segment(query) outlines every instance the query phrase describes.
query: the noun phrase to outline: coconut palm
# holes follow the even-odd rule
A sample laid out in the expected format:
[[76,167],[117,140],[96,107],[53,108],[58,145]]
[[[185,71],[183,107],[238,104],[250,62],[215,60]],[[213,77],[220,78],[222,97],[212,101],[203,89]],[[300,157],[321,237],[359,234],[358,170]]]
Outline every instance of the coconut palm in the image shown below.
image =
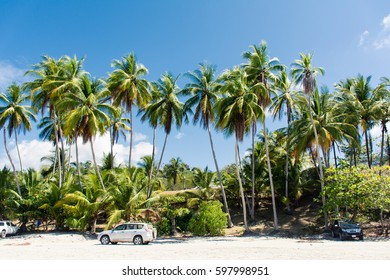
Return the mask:
[[[262,108],[265,112],[271,103],[270,89],[270,84],[277,79],[277,75],[280,71],[284,70],[284,66],[280,64],[279,60],[276,58],[269,58],[267,51],[267,44],[263,40],[259,46],[253,45],[251,47],[252,51],[243,52],[243,58],[247,59],[247,62],[243,66],[248,76],[248,80],[252,85],[257,84],[261,85],[256,93],[258,98],[258,103]],[[269,173],[274,217],[274,227],[276,231],[278,228],[278,223],[274,190],[271,165],[269,155],[269,151],[267,135],[266,118],[259,119],[263,124],[263,133],[265,136],[265,145],[267,157],[268,173]],[[252,159],[252,209],[251,214],[254,219],[254,168],[254,153]],[[253,120],[252,129],[252,150],[254,147],[254,137],[256,129],[256,125],[257,119]]]
[[247,220],[245,199],[239,165],[239,149],[238,151],[239,142],[242,142],[245,134],[249,132],[250,126],[253,122],[254,119],[258,119],[264,117],[264,113],[262,109],[258,104],[258,99],[255,92],[257,92],[262,85],[257,84],[253,86],[248,86],[247,75],[241,68],[235,68],[224,73],[221,78],[224,81],[221,87],[221,91],[226,93],[226,97],[220,99],[216,104],[217,120],[216,124],[217,128],[223,130],[226,135],[230,135],[234,133],[236,138],[235,147],[235,152],[236,170],[242,204],[245,230],[249,231]]
[[[310,117],[312,124],[313,130],[315,137],[316,150],[319,152],[316,158],[320,176],[321,190],[322,191],[324,187],[324,175],[322,165],[321,156],[319,150],[319,142],[317,132],[312,113],[311,106],[311,97],[316,87],[316,77],[325,73],[324,69],[320,67],[312,67],[312,60],[313,54],[308,54],[300,53],[300,59],[296,60],[292,63],[291,74],[297,84],[301,83],[303,87],[304,91],[308,98],[309,110]],[[326,212],[324,214],[325,224],[326,228],[328,224],[328,218]],[[322,199],[322,204],[325,205],[325,197],[323,194]]]
[[[278,93],[273,99],[271,109],[273,112],[274,119],[278,116],[280,121],[285,113],[287,117],[286,151],[285,174],[285,196],[288,201],[289,195],[289,189],[288,184],[289,180],[289,172],[290,142],[289,144],[290,125],[292,120],[293,112],[295,105],[294,98],[296,94],[296,85],[289,79],[286,71],[285,70],[280,73],[280,76],[276,79],[275,84],[276,89]],[[287,207],[287,211],[290,212],[291,210],[290,204],[288,202]]]
[[119,60],[113,60],[112,65],[115,69],[110,75],[108,81],[108,87],[111,92],[113,100],[113,104],[117,107],[121,103],[130,116],[130,137],[129,160],[129,169],[131,166],[133,138],[133,123],[132,114],[133,104],[142,107],[148,103],[151,97],[149,91],[149,82],[143,78],[148,72],[147,68],[143,65],[138,63],[135,55],[132,53]]
[[164,166],[164,173],[166,177],[169,180],[167,181],[172,180],[173,186],[173,188],[175,188],[177,184],[179,178],[182,177],[183,173],[187,170],[188,170],[188,166],[182,161],[180,157],[176,157],[178,158],[172,158],[169,162],[169,163]]
[[158,121],[159,125],[163,127],[166,134],[160,158],[157,166],[156,175],[158,174],[162,161],[168,137],[171,131],[173,125],[176,125],[177,129],[179,129],[181,125],[183,120],[188,121],[187,115],[184,109],[184,104],[178,100],[178,95],[182,93],[176,83],[178,78],[173,77],[171,73],[164,73],[158,81],[153,83],[153,88],[154,94],[159,98],[153,103],[147,106],[147,113],[150,117],[150,121],[152,125],[156,124],[156,121]]
[[18,139],[17,134],[22,130],[25,134],[26,130],[31,130],[31,120],[36,120],[35,116],[31,110],[30,106],[24,105],[25,102],[29,99],[28,95],[22,93],[21,87],[15,84],[10,85],[5,94],[0,94],[0,103],[5,105],[0,107],[0,127],[4,127],[4,143],[7,155],[9,159],[14,172],[16,183],[17,189],[20,196],[21,193],[18,178],[15,166],[10,155],[7,147],[6,138],[6,129],[10,138],[14,133],[15,140],[15,144],[17,149],[20,165],[20,171],[23,172],[23,167],[18,144]]
[[[381,111],[380,109],[380,116],[379,118],[381,126],[381,143],[380,162],[380,166],[383,166],[383,158],[384,148],[385,134],[389,135],[388,134],[387,124],[390,122],[390,92],[386,87],[390,86],[390,81],[387,77],[382,77],[381,80],[382,90],[378,91],[377,98],[379,99]],[[390,154],[390,150],[388,146],[388,151]],[[390,164],[390,156],[389,158],[389,166]]]
[[71,93],[61,100],[59,104],[59,109],[72,108],[65,119],[64,133],[68,135],[76,132],[76,137],[81,136],[84,144],[88,142],[90,143],[93,160],[96,172],[103,190],[105,187],[97,163],[94,149],[93,140],[97,134],[104,135],[110,124],[110,117],[109,115],[114,113],[114,107],[106,103],[107,92],[104,86],[104,81],[97,79],[91,81],[88,76],[84,75],[81,79],[80,91],[78,92]]
[[[131,124],[131,120],[129,118],[125,118],[124,119],[122,110],[118,107],[113,113],[111,121],[111,131],[110,129],[111,142],[110,149],[111,157],[114,158],[114,154],[113,150],[114,148],[114,144],[118,142],[120,134],[126,141],[126,136],[125,132],[127,131],[131,131],[131,127],[127,124]],[[110,167],[113,168],[113,166]]]
[[187,94],[193,95],[187,100],[186,105],[188,107],[196,106],[193,121],[194,124],[199,123],[202,127],[208,131],[209,138],[215,166],[217,173],[220,187],[225,210],[227,214],[229,228],[233,226],[227,201],[216,156],[210,128],[210,124],[214,124],[215,120],[214,106],[219,97],[216,90],[217,84],[214,79],[215,71],[216,71],[215,67],[204,63],[199,63],[199,69],[187,73],[184,75],[192,81],[186,85],[183,92]]

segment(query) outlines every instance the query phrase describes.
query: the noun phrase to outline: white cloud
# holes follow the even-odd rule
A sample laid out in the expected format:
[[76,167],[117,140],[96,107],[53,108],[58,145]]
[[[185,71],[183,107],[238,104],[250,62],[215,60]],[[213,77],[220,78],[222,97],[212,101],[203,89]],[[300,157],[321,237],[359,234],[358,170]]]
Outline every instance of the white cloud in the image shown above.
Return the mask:
[[366,30],[360,35],[359,46],[361,46],[365,43],[366,39],[369,35],[369,31],[367,30]]
[[[40,159],[45,156],[49,156],[54,149],[53,145],[49,142],[36,140],[35,139],[30,141],[22,141],[19,145],[24,169],[31,168],[38,170],[43,166],[48,164],[48,162],[41,162]],[[110,143],[109,134],[104,134],[106,135],[96,137],[94,140],[94,148],[98,164],[101,164],[104,154],[108,154],[110,151]],[[151,155],[152,151],[152,144],[146,141],[142,141],[133,146],[132,160],[133,164],[139,162],[141,158],[146,155]],[[128,163],[129,147],[122,144],[115,144],[114,151],[116,164]],[[92,157],[90,143],[82,144],[82,139],[78,139],[79,161],[81,162],[92,161]],[[17,169],[20,169],[16,147],[13,142],[9,142],[9,148],[11,156]],[[7,156],[3,149],[0,153],[0,168],[5,165],[9,168],[11,167]],[[72,144],[71,151],[71,161],[75,163],[76,157],[75,146]]]
[[135,132],[134,131],[133,138],[135,142],[137,142],[145,140],[149,139],[148,138],[147,136],[141,133]]
[[184,133],[180,132],[174,137],[179,140],[183,138],[184,137]]
[[389,30],[390,28],[390,14],[388,15],[387,16],[383,18],[382,23],[383,29],[385,30]]
[[0,89],[4,90],[13,82],[20,82],[24,80],[24,76],[25,70],[21,69],[18,68],[9,63],[4,61],[0,61]]

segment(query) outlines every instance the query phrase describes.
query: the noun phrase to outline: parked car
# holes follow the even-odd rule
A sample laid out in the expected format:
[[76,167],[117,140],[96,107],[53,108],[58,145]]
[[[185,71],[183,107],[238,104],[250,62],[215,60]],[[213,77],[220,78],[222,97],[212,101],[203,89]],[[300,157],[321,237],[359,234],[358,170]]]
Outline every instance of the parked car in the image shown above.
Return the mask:
[[360,225],[357,223],[353,221],[349,220],[334,220],[331,226],[331,229],[332,237],[336,238],[337,237],[341,238],[340,239],[340,240],[344,240],[348,238],[358,238],[359,240],[363,240],[363,231]]
[[10,221],[6,220],[4,221],[0,221],[0,236],[1,238],[5,238],[8,235],[12,235],[17,233],[19,229],[16,225],[15,225]]
[[104,231],[99,233],[97,237],[101,244],[106,245],[110,243],[115,244],[119,242],[132,242],[136,245],[147,244],[157,238],[157,231],[152,225],[145,223],[140,223],[136,222],[134,223],[127,223],[121,224],[117,226],[111,230]]

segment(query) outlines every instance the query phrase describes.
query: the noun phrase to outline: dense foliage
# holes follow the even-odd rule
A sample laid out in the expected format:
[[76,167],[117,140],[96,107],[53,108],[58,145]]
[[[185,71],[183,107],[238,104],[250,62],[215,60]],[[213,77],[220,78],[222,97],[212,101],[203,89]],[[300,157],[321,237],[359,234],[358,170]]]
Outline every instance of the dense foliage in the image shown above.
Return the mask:
[[[166,72],[155,83],[146,80],[147,68],[138,62],[134,53],[112,63],[113,71],[107,79],[95,79],[83,69],[83,60],[66,56],[56,59],[46,55],[26,73],[31,79],[22,85],[12,84],[0,96],[0,126],[3,130],[4,146],[10,165],[0,171],[0,218],[17,219],[24,230],[38,226],[96,231],[97,226],[103,224],[109,227],[123,220],[147,220],[157,223],[162,233],[192,230],[196,234],[220,234],[224,225],[233,226],[230,209],[241,209],[244,228],[249,229],[247,214],[254,221],[263,199],[271,201],[274,228],[278,229],[278,213],[284,206],[289,213],[302,196],[321,197],[325,224],[328,215],[361,215],[383,221],[389,211],[389,169],[384,167],[390,164],[390,142],[388,130],[390,115],[390,79],[383,77],[376,87],[372,85],[370,76],[357,75],[337,82],[332,90],[327,87],[318,88],[316,79],[325,72],[322,68],[312,66],[312,54],[302,54],[291,65],[291,71],[277,59],[268,56],[266,43],[262,42],[243,54],[244,63],[224,71],[217,77],[215,67],[202,63],[199,68],[178,77]],[[182,161],[180,155],[167,161],[163,160],[166,144],[173,125],[179,129],[190,121],[191,117],[194,124],[199,124],[207,131],[215,167],[192,167]],[[42,115],[38,124],[41,139],[53,143],[54,149],[43,158],[44,164],[41,170],[24,169],[18,145],[19,133],[30,131],[39,111]],[[143,158],[136,167],[132,164],[133,124],[135,116],[149,124],[154,132],[152,155]],[[220,169],[211,132],[212,128],[234,138],[235,163]],[[120,137],[129,133],[129,160],[126,166],[115,163],[114,147]],[[96,159],[94,143],[95,136],[110,134],[110,151],[99,164]],[[282,119],[286,116],[286,127],[270,132],[266,127],[266,117],[269,112]],[[92,162],[80,162],[78,154],[78,138],[91,147]],[[157,161],[155,153],[157,128],[165,131],[164,145]],[[241,141],[251,133],[251,145],[242,159],[240,154]],[[12,136],[18,153],[17,165],[11,155],[7,145]],[[380,137],[374,138],[371,132],[374,127],[380,128]],[[178,79],[188,79],[183,89],[179,88]],[[71,146],[75,146],[76,155],[70,155]],[[219,200],[223,203],[224,215],[220,210]],[[263,129],[257,131],[259,123]]]

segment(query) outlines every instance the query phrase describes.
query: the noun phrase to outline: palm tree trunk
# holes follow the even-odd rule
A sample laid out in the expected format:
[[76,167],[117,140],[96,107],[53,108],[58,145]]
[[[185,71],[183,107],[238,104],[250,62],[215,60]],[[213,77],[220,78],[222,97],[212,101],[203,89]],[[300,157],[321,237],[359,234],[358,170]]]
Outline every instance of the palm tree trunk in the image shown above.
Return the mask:
[[335,141],[332,142],[334,156],[335,168],[337,169],[338,166],[336,152],[336,148]]
[[210,143],[212,151],[214,161],[218,177],[219,183],[221,190],[222,197],[225,210],[226,215],[227,213],[228,223],[228,228],[234,227],[233,226],[233,224],[231,218],[229,209],[225,192],[222,182],[221,175],[218,165],[216,156],[213,142],[212,137],[210,130],[209,123],[207,123],[207,128],[209,136]]
[[380,165],[381,167],[383,166],[383,162],[384,146],[385,131],[386,129],[386,123],[382,121],[381,124],[382,124],[381,139],[381,144],[380,161]]
[[151,160],[151,165],[150,170],[148,176],[148,186],[147,199],[149,199],[151,197],[153,189],[151,186],[151,178],[153,173],[153,169],[155,153],[156,137],[156,127],[154,127],[153,130],[153,144]]
[[255,141],[256,127],[256,123],[255,119],[252,123],[252,159],[251,157],[252,163],[251,162],[252,166],[252,196],[251,201],[250,216],[253,221],[255,218]]
[[133,126],[132,113],[132,109],[131,107],[129,112],[130,116],[130,139],[129,156],[129,161],[128,166],[129,164],[129,169],[131,169],[132,152],[133,140]]
[[247,218],[246,207],[245,198],[243,190],[243,186],[241,178],[241,173],[239,167],[239,154],[238,143],[238,139],[236,136],[235,151],[235,155],[236,169],[237,177],[239,184],[239,189],[242,202],[243,215],[244,223],[244,227],[246,232],[249,231],[248,225],[247,222]]
[[390,167],[390,138],[388,133],[387,136],[387,145],[388,159],[388,164]]
[[11,157],[7,146],[6,137],[6,130],[4,127],[4,144],[7,155],[10,161],[10,163],[12,167],[15,178],[16,185],[18,193],[21,197],[21,190],[19,185],[18,176],[16,169]]
[[65,178],[65,163],[66,159],[65,152],[65,148],[63,136],[61,125],[59,125],[59,134],[60,138],[59,139],[61,143],[61,150],[62,168],[62,183],[64,182]]
[[272,204],[273,208],[274,224],[274,229],[277,230],[278,230],[278,221],[276,209],[275,193],[274,189],[273,178],[272,173],[270,160],[268,143],[266,125],[266,120],[264,119],[263,123],[264,137],[265,141],[265,145],[267,161],[269,177],[271,190]]
[[155,177],[159,176],[158,175],[158,171],[159,172],[163,157],[166,145],[167,139],[169,134],[167,132],[166,135],[164,142],[162,151],[159,162],[157,168]]
[[287,199],[287,212],[290,213],[291,211],[291,207],[289,199],[289,139],[290,121],[290,116],[288,116],[287,132],[286,139],[286,152],[285,171],[285,196]]
[[81,187],[81,174],[79,160],[78,146],[77,141],[78,137],[76,135],[75,139],[75,143],[76,157],[76,162],[77,166],[78,178],[79,184]]
[[[324,175],[322,165],[321,157],[319,147],[319,143],[317,131],[314,121],[312,112],[311,103],[311,95],[309,92],[309,110],[311,122],[312,124],[315,137],[316,148],[317,152],[317,158],[316,156],[317,163],[319,170],[321,189],[322,192],[324,189]],[[324,211],[324,218],[325,228],[327,228],[328,224],[328,216],[326,211]],[[325,195],[322,195],[322,202],[323,206],[324,206],[326,202]]]
[[104,184],[100,173],[99,168],[96,161],[95,151],[94,150],[93,141],[94,140],[90,139],[90,143],[93,159],[94,164],[97,175],[100,183],[103,189],[104,191],[105,189]]
[[23,167],[21,157],[19,148],[18,143],[18,139],[17,134],[16,127],[14,127],[15,141],[16,146],[19,160],[20,165],[20,169],[21,173],[23,171]]
[[365,135],[366,147],[366,151],[367,157],[368,167],[371,168],[370,156],[369,147],[368,133],[367,129],[364,133]]
[[62,178],[61,165],[61,161],[59,147],[58,131],[57,126],[57,119],[55,109],[54,110],[53,114],[54,130],[56,147],[56,151],[58,167],[58,173],[59,179],[58,177],[59,188],[62,188]]

